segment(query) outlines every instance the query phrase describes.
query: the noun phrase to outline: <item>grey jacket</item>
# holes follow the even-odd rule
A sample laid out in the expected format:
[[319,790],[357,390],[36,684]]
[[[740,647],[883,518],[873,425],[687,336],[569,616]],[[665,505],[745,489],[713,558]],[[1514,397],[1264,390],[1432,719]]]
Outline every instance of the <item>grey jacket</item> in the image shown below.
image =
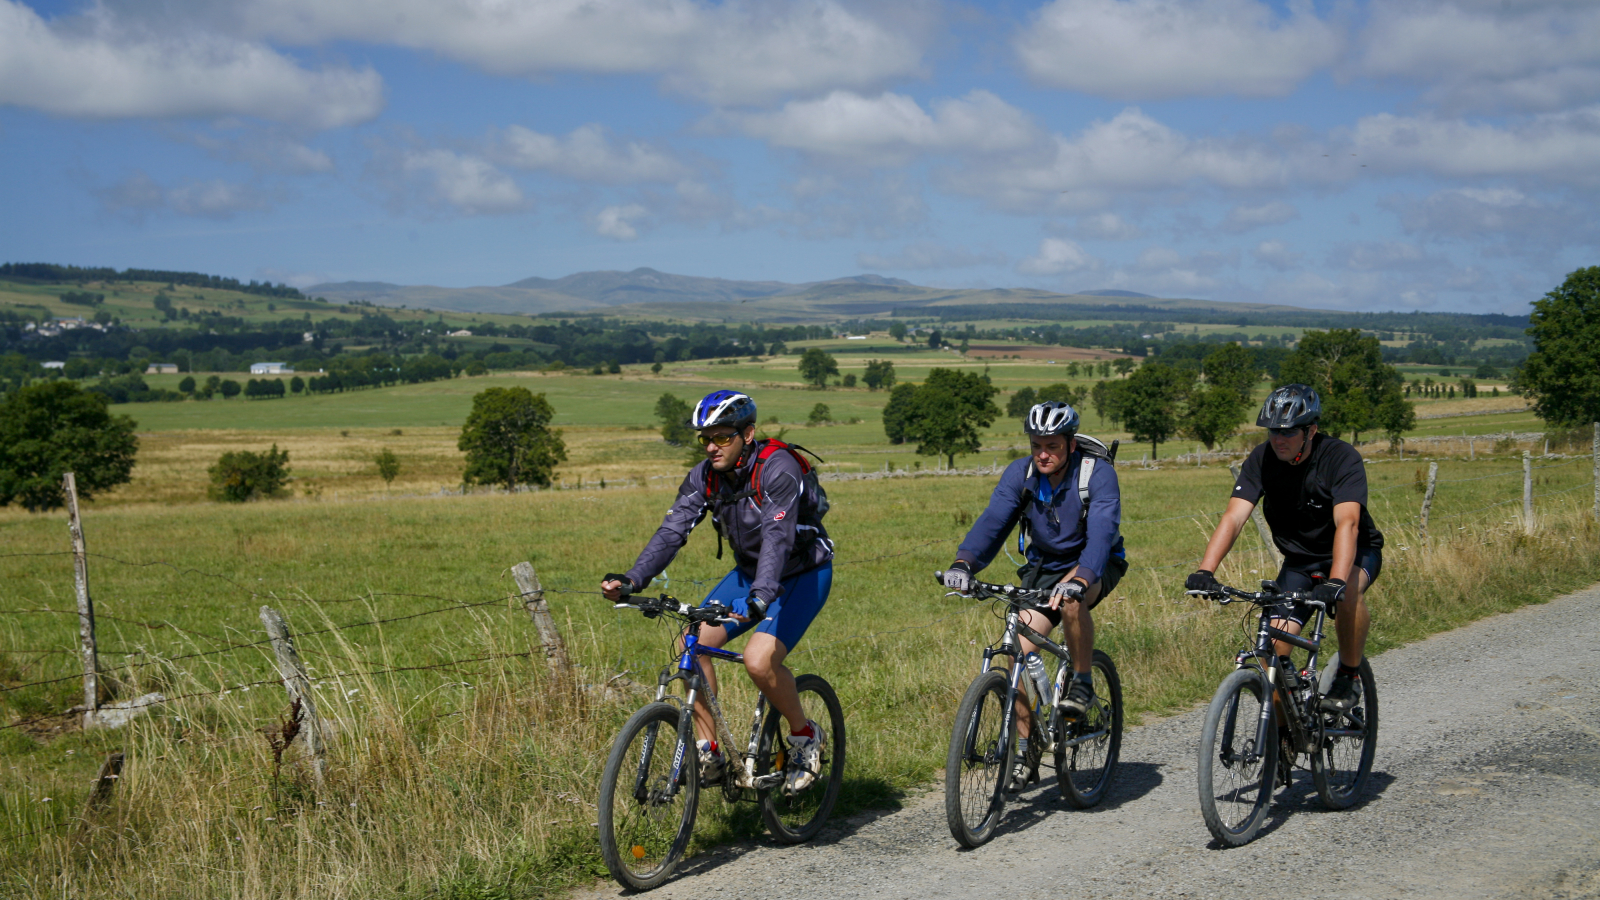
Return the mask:
[[666,568],[696,526],[711,512],[721,524],[737,567],[752,583],[752,592],[767,603],[780,596],[782,581],[815,568],[831,560],[834,548],[821,524],[800,523],[803,488],[802,469],[789,452],[775,452],[761,465],[761,496],[736,499],[732,496],[746,490],[755,457],[750,452],[735,470],[720,475],[717,496],[707,503],[706,481],[710,463],[704,460],[691,468],[682,483],[674,503],[626,576],[641,589]]

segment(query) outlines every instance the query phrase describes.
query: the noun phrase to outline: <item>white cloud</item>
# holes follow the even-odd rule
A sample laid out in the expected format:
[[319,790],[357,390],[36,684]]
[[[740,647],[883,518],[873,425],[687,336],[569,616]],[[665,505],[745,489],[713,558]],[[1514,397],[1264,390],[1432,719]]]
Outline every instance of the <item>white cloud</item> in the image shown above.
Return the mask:
[[898,251],[886,254],[859,253],[856,258],[858,267],[869,270],[930,270],[1004,265],[1008,260],[1005,254],[995,250],[971,250],[930,241],[907,244]]
[[1281,200],[1258,205],[1245,205],[1237,206],[1230,210],[1220,225],[1221,230],[1236,234],[1262,227],[1284,224],[1299,218],[1299,212],[1293,205]]
[[887,92],[872,98],[845,91],[835,91],[820,99],[790,102],[778,111],[740,116],[736,120],[745,133],[780,147],[860,165],[897,165],[923,153],[988,154],[1017,151],[1038,144],[1045,135],[1020,111],[988,91],[976,90],[961,98],[934,102],[930,115],[911,97]]
[[580,181],[607,184],[678,181],[689,169],[670,155],[647,144],[634,142],[620,148],[612,146],[602,125],[590,124],[576,129],[565,137],[543,134],[518,125],[509,126],[495,139],[493,155],[505,165],[528,170],[543,170]]
[[1383,198],[1378,205],[1396,212],[1405,231],[1430,238],[1467,241],[1482,247],[1487,256],[1507,249],[1542,257],[1566,247],[1600,246],[1600,226],[1589,203],[1535,197],[1510,187],[1489,188],[1455,188],[1438,191],[1426,197],[1395,196]]
[[1291,183],[1291,171],[1276,148],[1245,136],[1192,138],[1174,130],[1132,107],[1108,121],[1094,122],[1073,138],[1056,136],[1050,153],[1041,157],[1025,156],[996,165],[975,165],[942,178],[950,191],[978,196],[1002,208],[1015,211],[1047,209],[1096,209],[1129,192],[1182,188],[1195,182],[1225,189],[1279,188]]
[[817,94],[835,88],[869,89],[922,73],[922,47],[931,37],[933,18],[929,4],[864,9],[829,0],[698,2],[694,0],[548,0],[514,3],[493,0],[254,0],[226,5],[182,0],[179,9],[245,35],[310,46],[344,40],[428,50],[497,75],[532,76],[561,72],[657,75],[668,89],[722,104],[758,103],[789,95]]
[[94,191],[105,210],[139,220],[154,212],[167,211],[186,216],[217,219],[228,219],[240,213],[270,208],[282,198],[280,192],[265,190],[252,185],[232,183],[217,179],[190,182],[171,188],[165,187],[140,170],[120,183]]
[[264,45],[179,29],[156,36],[99,8],[87,16],[47,23],[24,4],[0,0],[0,104],[22,106],[53,114],[86,118],[251,116],[313,128],[330,128],[366,121],[376,116],[383,106],[382,82],[375,71],[332,67],[312,72]]
[[1354,69],[1367,76],[1408,81],[1425,86],[1426,98],[1451,110],[1555,110],[1600,99],[1600,6],[1585,2],[1450,2],[1446,0],[1386,0],[1372,5],[1370,20],[1361,37],[1362,49]]
[[1287,271],[1299,268],[1302,264],[1303,258],[1302,254],[1292,251],[1284,242],[1276,240],[1268,240],[1262,242],[1252,251],[1252,255],[1257,262],[1280,271]]
[[1038,253],[1020,260],[1016,269],[1024,275],[1049,276],[1077,272],[1092,271],[1100,267],[1101,262],[1073,241],[1057,238],[1046,238],[1041,241]]
[[618,206],[609,206],[603,209],[597,214],[594,224],[595,230],[598,234],[621,241],[631,241],[639,237],[635,221],[646,218],[650,212],[638,203]]
[[1418,245],[1399,241],[1375,241],[1344,244],[1333,249],[1329,255],[1329,264],[1356,272],[1415,272],[1450,268],[1450,263],[1443,258],[1430,255]]
[[1066,231],[1078,239],[1091,240],[1124,241],[1136,239],[1143,236],[1143,230],[1114,212],[1104,212],[1095,214],[1082,216]]
[[1317,69],[1332,64],[1341,54],[1344,40],[1341,28],[1318,18],[1309,3],[1291,3],[1287,16],[1281,16],[1265,3],[1248,0],[1056,0],[1044,6],[1014,44],[1025,71],[1042,84],[1120,100],[1151,100],[1213,95],[1284,96]]
[[481,157],[443,149],[405,151],[400,158],[400,171],[423,183],[428,199],[435,204],[446,205],[468,215],[500,214],[520,211],[528,207],[529,203],[519,186],[505,174]]
[[1591,106],[1576,111],[1535,116],[1505,126],[1434,117],[1405,117],[1384,113],[1360,119],[1350,137],[1350,148],[1372,167],[1390,173],[1426,172],[1452,177],[1528,176],[1560,181],[1600,182],[1600,106]]
[[180,134],[176,138],[197,146],[216,158],[232,162],[242,162],[259,171],[299,174],[326,173],[334,170],[334,160],[324,151],[312,148],[299,141],[269,129],[247,128],[237,135],[200,133]]

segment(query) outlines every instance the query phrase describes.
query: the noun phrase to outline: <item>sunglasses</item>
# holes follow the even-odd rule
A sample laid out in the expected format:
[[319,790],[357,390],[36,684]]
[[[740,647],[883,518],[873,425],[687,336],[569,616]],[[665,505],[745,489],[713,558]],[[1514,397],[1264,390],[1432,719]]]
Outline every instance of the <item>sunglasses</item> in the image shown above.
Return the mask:
[[719,448],[727,447],[738,435],[735,433],[721,433],[719,434],[700,434],[697,439],[701,445],[712,444]]
[[1268,428],[1269,433],[1272,437],[1285,438],[1297,436],[1305,430],[1299,426],[1293,428]]

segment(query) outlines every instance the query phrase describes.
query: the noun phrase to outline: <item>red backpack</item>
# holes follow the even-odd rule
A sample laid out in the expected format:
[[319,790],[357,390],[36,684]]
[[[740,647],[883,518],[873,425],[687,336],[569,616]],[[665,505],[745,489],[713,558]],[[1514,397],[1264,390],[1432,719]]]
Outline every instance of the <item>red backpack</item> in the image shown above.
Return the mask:
[[765,499],[761,491],[761,474],[766,460],[779,451],[785,451],[797,462],[801,470],[802,489],[798,523],[817,527],[831,506],[825,491],[821,486],[814,468],[802,453],[810,455],[820,463],[825,461],[806,448],[775,439],[756,441],[756,452],[747,489],[725,496],[720,495],[721,474],[709,466],[706,481],[706,503],[711,512],[711,520],[718,537],[717,559],[722,559],[723,527],[715,511],[718,500],[736,504],[752,497],[759,507]]

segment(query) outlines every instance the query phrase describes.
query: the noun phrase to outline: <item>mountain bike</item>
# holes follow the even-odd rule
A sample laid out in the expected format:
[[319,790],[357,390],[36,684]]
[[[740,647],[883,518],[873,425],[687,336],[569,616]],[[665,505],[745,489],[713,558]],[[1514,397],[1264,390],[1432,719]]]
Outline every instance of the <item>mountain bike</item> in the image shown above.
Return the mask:
[[[1298,754],[1307,754],[1315,788],[1323,804],[1331,809],[1346,809],[1356,801],[1372,769],[1378,734],[1378,701],[1372,668],[1365,659],[1361,664],[1362,697],[1360,702],[1344,713],[1321,709],[1321,698],[1330,690],[1338,665],[1337,653],[1316,676],[1327,607],[1308,592],[1285,592],[1274,581],[1262,580],[1260,592],[1245,592],[1221,584],[1216,592],[1189,591],[1190,596],[1204,596],[1224,604],[1243,601],[1260,610],[1255,644],[1236,655],[1236,670],[1221,682],[1208,708],[1198,750],[1198,788],[1203,817],[1212,835],[1225,846],[1241,846],[1254,838],[1264,822],[1276,783],[1287,785]],[[1310,637],[1292,634],[1271,625],[1278,607],[1299,601],[1315,609]],[[1283,664],[1275,654],[1274,639],[1310,652],[1302,672]]]
[[[683,651],[659,676],[655,699],[631,715],[614,741],[602,775],[598,805],[601,852],[609,872],[623,885],[640,891],[656,887],[669,877],[687,849],[695,820],[702,783],[692,713],[702,703],[714,720],[717,739],[730,755],[720,784],[728,802],[751,800],[759,803],[763,820],[774,838],[784,844],[810,840],[823,828],[839,796],[845,761],[845,725],[842,707],[832,687],[818,675],[802,674],[795,679],[807,718],[825,725],[827,739],[816,780],[807,788],[791,795],[786,788],[789,773],[799,762],[788,756],[788,726],[783,716],[759,695],[742,757],[732,758],[736,743],[715,695],[708,690],[697,661],[701,657],[742,663],[743,655],[698,643],[699,625],[731,623],[730,609],[717,603],[695,608],[664,594],[654,598],[630,598],[615,607],[638,609],[648,618],[665,617],[684,626]],[[673,681],[683,682],[684,698],[667,693]]]
[[[1102,800],[1112,780],[1120,754],[1123,720],[1120,680],[1110,656],[1098,649],[1093,654],[1094,701],[1083,717],[1065,719],[1055,706],[1073,669],[1070,652],[1024,624],[1020,614],[1027,609],[1046,609],[1049,592],[975,581],[964,597],[993,602],[996,608],[1004,608],[1005,629],[998,643],[984,649],[982,667],[958,706],[948,751],[945,773],[945,799],[948,824],[954,837],[963,847],[974,848],[990,840],[1001,817],[1017,748],[1016,698],[1025,695],[1031,722],[1027,767],[1029,782],[1036,782],[1045,752],[1051,752],[1062,798],[1078,809],[1090,808]],[[1048,688],[1041,692],[1027,673],[1018,638],[1020,634],[1060,662]],[[1010,657],[1004,668],[993,665],[996,656]],[[934,573],[942,584],[943,572]]]

